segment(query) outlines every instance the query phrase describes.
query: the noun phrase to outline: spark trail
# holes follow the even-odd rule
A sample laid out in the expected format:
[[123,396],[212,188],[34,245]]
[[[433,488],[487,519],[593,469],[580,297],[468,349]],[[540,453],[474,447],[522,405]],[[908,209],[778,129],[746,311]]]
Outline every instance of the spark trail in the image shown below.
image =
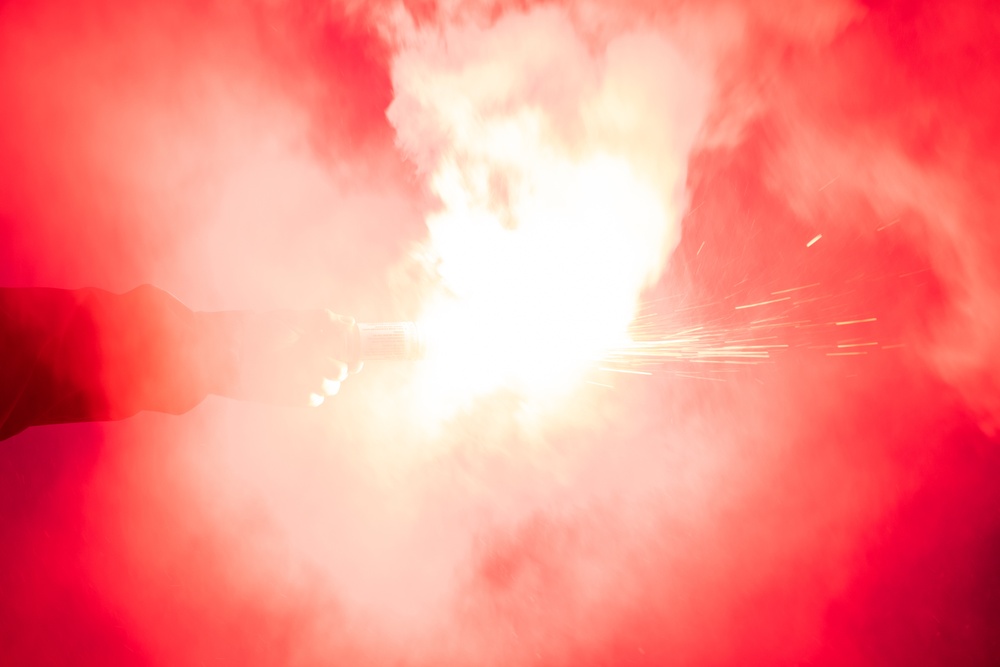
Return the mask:
[[774,363],[784,355],[794,353],[830,357],[862,357],[884,350],[898,349],[903,346],[893,339],[888,344],[879,330],[877,317],[844,310],[845,293],[836,289],[822,291],[820,282],[772,291],[765,298],[748,299],[746,292],[737,292],[718,301],[684,305],[682,297],[667,297],[643,304],[629,329],[628,343],[607,352],[599,361],[599,373],[646,376],[661,373],[703,380],[722,380],[725,376],[741,372],[739,368]]

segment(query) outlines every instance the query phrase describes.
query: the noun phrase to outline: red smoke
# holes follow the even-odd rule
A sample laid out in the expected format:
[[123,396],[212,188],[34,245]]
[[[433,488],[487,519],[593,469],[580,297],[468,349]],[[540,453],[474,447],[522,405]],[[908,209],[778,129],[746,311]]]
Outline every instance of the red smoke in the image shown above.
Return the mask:
[[[636,30],[661,36],[692,62],[713,93],[694,147],[669,155],[688,169],[679,244],[643,300],[723,316],[788,288],[819,284],[795,314],[816,323],[876,319],[832,329],[836,339],[802,337],[784,354],[714,382],[670,373],[599,380],[557,406],[538,407],[506,389],[475,399],[433,429],[419,421],[408,368],[371,366],[347,384],[332,406],[313,412],[271,410],[213,399],[183,417],[148,414],[117,424],[35,428],[0,444],[0,656],[4,664],[495,665],[994,664],[1000,656],[997,560],[1000,389],[1000,236],[996,234],[1000,90],[999,12],[989,3],[851,2],[407,3],[344,2],[0,3],[0,278],[4,285],[95,286],[120,291],[153,282],[198,309],[325,306],[366,319],[416,317],[429,280],[410,256],[428,239],[425,221],[441,209],[427,181],[439,146],[412,107],[394,106],[393,68],[414,30],[529,24],[538,3],[582,46],[560,89],[546,73],[502,99],[512,107],[528,98],[573,136],[577,98],[564,92],[603,66],[607,45]],[[600,139],[650,168],[652,147],[624,133]],[[863,356],[831,356],[819,345],[880,343]],[[633,81],[656,82],[663,64],[651,59]],[[708,316],[681,309],[686,326]]]

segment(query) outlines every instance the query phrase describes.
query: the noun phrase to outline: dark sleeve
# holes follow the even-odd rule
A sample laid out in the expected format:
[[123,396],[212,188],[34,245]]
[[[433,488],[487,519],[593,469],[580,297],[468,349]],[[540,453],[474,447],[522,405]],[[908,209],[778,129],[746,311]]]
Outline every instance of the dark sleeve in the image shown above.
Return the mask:
[[96,289],[0,288],[0,440],[34,425],[123,419],[144,410],[181,414],[198,404],[209,393],[217,393],[231,381],[237,367],[232,334],[236,314],[192,312],[169,294],[147,285],[119,295]]

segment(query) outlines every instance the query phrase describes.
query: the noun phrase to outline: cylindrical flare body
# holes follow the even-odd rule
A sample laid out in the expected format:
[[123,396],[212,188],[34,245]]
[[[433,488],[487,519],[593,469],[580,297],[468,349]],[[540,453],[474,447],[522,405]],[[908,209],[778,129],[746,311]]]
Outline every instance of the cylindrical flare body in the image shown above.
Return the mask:
[[357,360],[362,361],[393,360],[405,361],[422,359],[425,353],[425,346],[419,329],[414,322],[397,322],[357,323]]

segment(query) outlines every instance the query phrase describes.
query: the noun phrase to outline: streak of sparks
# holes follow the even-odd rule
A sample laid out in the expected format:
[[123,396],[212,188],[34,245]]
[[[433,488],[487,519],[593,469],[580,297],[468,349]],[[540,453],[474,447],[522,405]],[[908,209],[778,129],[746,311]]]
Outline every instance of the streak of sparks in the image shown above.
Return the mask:
[[736,310],[746,309],[775,303],[783,301],[787,301],[791,299],[791,297],[783,297],[781,298],[765,301],[749,304],[744,305],[736,306]]
[[[679,303],[672,305],[669,296],[645,304],[634,319],[626,342],[601,357],[598,371],[626,376],[648,376],[663,373],[686,379],[722,382],[755,366],[774,363],[777,357],[796,349],[830,358],[862,358],[880,350],[898,349],[904,345],[884,345],[872,338],[838,336],[833,331],[838,327],[878,322],[877,317],[843,318],[839,319],[822,314],[840,311],[843,290],[822,292],[822,284],[817,282],[769,291],[771,298],[733,306],[729,300],[747,296],[745,290],[731,294],[722,299],[701,303],[683,303],[688,299],[678,296]],[[804,290],[816,290],[819,295],[806,299],[792,299]],[[751,312],[761,314],[751,319],[743,315]],[[690,323],[690,317],[697,318],[697,323]],[[609,386],[599,382],[590,382],[602,386]]]
[[822,238],[822,234],[817,234],[816,236],[809,241],[806,245],[807,249],[813,245],[817,242]]
[[820,285],[820,283],[813,283],[806,285],[781,290],[770,292],[774,296],[779,295],[811,288],[816,287]]
[[597,369],[604,372],[612,372],[629,374],[638,375],[644,375],[648,376],[653,374],[647,371],[641,371],[622,369],[608,368],[604,367]]

